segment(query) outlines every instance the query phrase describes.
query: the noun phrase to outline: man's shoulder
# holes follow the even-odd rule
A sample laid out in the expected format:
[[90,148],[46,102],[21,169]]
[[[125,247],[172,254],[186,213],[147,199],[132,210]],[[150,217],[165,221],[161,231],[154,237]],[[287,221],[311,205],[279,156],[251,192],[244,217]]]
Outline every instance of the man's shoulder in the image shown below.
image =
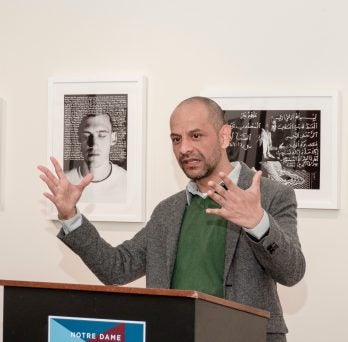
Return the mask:
[[154,218],[157,222],[161,222],[166,225],[169,222],[176,222],[181,221],[183,213],[184,213],[187,201],[186,196],[186,191],[181,191],[168,197],[163,200],[155,207],[151,216],[153,220]]
[[[248,187],[251,185],[253,177],[254,176],[256,171],[247,166],[244,162],[240,162],[242,167],[241,169],[240,178],[240,183]],[[275,187],[277,189],[292,189],[292,188],[288,186],[276,181],[266,177],[262,177],[261,179],[265,186]]]
[[113,171],[119,172],[125,174],[128,172],[122,167],[117,164],[113,163],[111,163],[112,167],[112,171],[115,172]]
[[186,191],[184,190],[182,190],[162,200],[159,204],[163,204],[164,205],[168,204],[172,205],[176,203],[182,203],[182,202],[187,200],[186,197]]
[[[263,197],[272,197],[276,195],[281,195],[285,198],[290,197],[294,197],[294,189],[289,186],[283,184],[279,182],[273,180],[266,177],[261,177],[261,193]],[[245,164],[241,162],[242,166],[240,177],[238,184],[241,188],[246,189],[251,186],[253,177],[255,173],[255,171],[251,169]]]
[[161,210],[168,211],[175,210],[182,207],[185,207],[186,203],[187,203],[186,192],[187,191],[183,190],[170,196],[166,198],[159,202],[155,209],[156,210]]
[[111,173],[113,177],[117,177],[119,178],[126,179],[127,175],[127,171],[125,169],[118,165],[113,163],[111,163],[112,167],[112,173]]

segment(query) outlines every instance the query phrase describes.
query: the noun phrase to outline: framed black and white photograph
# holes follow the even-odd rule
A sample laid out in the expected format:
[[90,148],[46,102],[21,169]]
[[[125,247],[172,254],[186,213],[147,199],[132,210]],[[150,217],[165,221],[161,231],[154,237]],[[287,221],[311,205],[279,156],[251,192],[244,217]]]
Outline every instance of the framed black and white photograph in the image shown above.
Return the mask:
[[[72,183],[77,184],[90,172],[93,176],[92,182],[85,188],[78,205],[80,211],[94,221],[117,221],[140,222],[145,221],[145,95],[146,87],[144,77],[120,80],[75,80],[51,78],[49,82],[49,155],[55,156],[60,163],[66,176]],[[51,205],[50,216],[54,219],[54,209]]]
[[209,96],[221,106],[225,113],[225,119],[232,129],[230,144],[228,150],[228,156],[231,161],[243,161],[250,167],[262,171],[264,176],[293,188],[296,194],[299,208],[338,209],[338,179],[337,160],[338,140],[337,95],[334,91],[326,94],[284,95],[257,95]]

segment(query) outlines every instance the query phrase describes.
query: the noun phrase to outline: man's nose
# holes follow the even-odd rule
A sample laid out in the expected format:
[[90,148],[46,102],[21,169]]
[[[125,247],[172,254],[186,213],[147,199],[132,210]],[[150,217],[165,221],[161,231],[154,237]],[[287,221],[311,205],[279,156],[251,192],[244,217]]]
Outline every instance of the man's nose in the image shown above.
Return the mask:
[[180,149],[179,150],[181,154],[186,154],[192,152],[193,148],[192,141],[189,140],[191,139],[185,139],[183,138],[180,145]]
[[89,135],[87,142],[87,143],[89,147],[93,147],[95,144],[95,139],[92,133],[91,135]]

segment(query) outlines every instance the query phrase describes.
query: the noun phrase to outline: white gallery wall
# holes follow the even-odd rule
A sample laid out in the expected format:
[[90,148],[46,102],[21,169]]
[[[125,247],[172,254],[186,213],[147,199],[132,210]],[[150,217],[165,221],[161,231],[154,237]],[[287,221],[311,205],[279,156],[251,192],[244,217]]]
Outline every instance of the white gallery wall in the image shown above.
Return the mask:
[[[279,93],[339,91],[339,167],[341,208],[337,210],[300,209],[298,213],[299,233],[307,261],[307,272],[304,278],[296,287],[279,289],[289,330],[288,341],[344,342],[348,340],[346,307],[348,303],[348,190],[346,177],[348,170],[347,150],[348,50],[347,40],[348,24],[347,16],[348,6],[345,1],[299,0],[286,1],[272,0],[258,1],[242,0],[179,0],[175,1],[89,0],[0,0],[0,97],[3,101],[0,162],[2,179],[0,191],[3,201],[3,207],[0,212],[0,279],[99,284],[97,280],[74,254],[56,238],[59,224],[45,219],[44,185],[35,166],[48,163],[48,93],[47,82],[49,77],[88,78],[147,76],[146,213],[148,218],[156,204],[162,199],[184,187],[187,181],[176,164],[169,139],[169,116],[175,105],[185,98],[213,89],[220,89],[228,92],[263,93]],[[100,232],[110,243],[116,244],[133,236],[143,225],[138,223],[95,222]],[[144,286],[143,279],[132,285]]]

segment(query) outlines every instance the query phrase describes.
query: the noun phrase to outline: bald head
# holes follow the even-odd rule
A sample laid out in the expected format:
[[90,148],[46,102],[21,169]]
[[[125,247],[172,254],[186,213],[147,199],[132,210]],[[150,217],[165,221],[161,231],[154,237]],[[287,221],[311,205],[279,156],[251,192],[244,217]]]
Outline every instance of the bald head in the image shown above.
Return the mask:
[[172,114],[171,121],[176,112],[180,111],[186,107],[189,108],[196,105],[202,108],[202,115],[206,114],[208,120],[214,127],[218,132],[225,123],[224,118],[224,114],[220,106],[214,101],[206,97],[195,96],[184,100],[175,108]]
[[222,109],[214,102],[208,98],[200,97],[192,97],[181,102],[175,109],[172,114],[170,120],[171,138],[174,153],[180,166],[186,175],[190,179],[201,183],[201,189],[207,190],[207,180],[217,178],[219,170],[228,173],[231,169],[226,150],[229,144],[231,133],[231,126],[224,124]]

